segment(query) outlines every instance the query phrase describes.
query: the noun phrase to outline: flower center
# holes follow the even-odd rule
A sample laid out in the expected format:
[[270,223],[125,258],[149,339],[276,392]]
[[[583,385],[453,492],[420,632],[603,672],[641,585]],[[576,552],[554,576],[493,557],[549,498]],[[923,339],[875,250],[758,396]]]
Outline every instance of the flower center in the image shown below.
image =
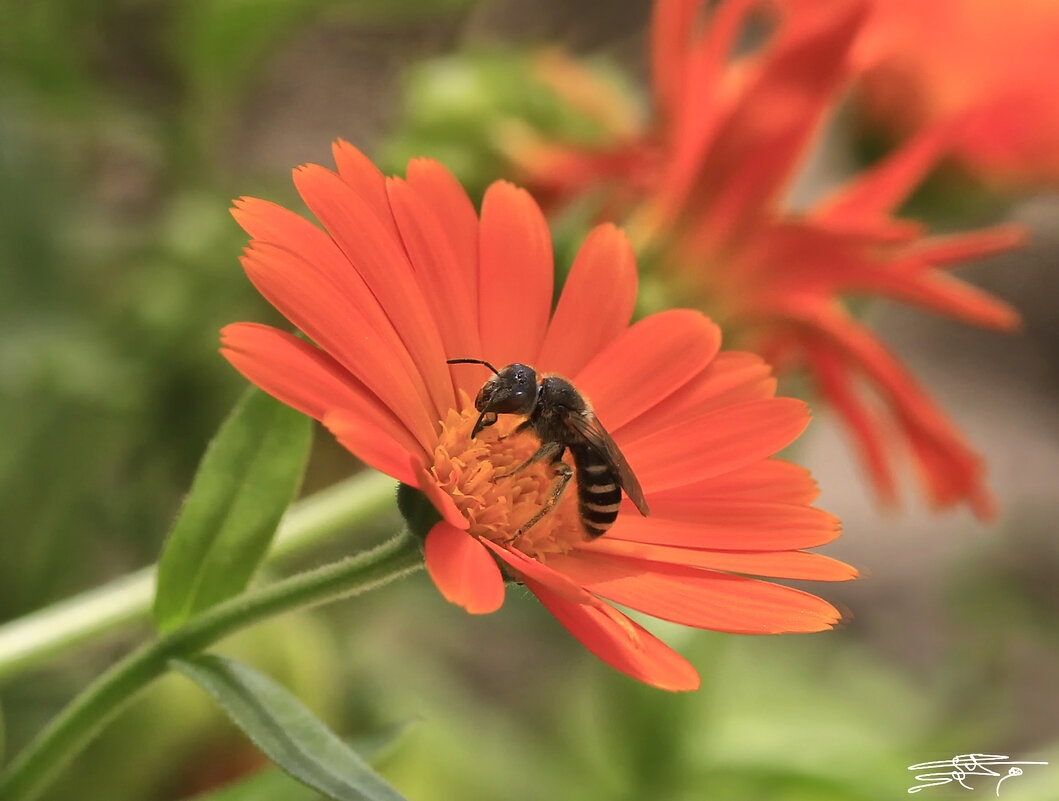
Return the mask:
[[472,439],[471,433],[479,414],[470,404],[464,404],[465,412],[451,410],[443,422],[431,472],[444,492],[449,494],[468,521],[470,534],[514,547],[532,557],[543,560],[550,553],[565,553],[585,537],[577,509],[575,480],[571,480],[559,501],[522,534],[518,532],[552,500],[558,484],[554,466],[546,462],[534,462],[518,470],[539,448],[540,442],[532,432],[514,433],[522,417],[502,415],[496,424],[482,430]]

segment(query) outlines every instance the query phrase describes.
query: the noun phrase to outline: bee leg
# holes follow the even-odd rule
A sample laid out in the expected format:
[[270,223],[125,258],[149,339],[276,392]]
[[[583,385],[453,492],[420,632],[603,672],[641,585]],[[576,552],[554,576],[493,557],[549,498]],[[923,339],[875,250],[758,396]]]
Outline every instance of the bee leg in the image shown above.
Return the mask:
[[552,491],[547,501],[518,531],[513,541],[515,541],[546,515],[553,510],[562,497],[573,475],[573,469],[567,464],[561,460],[561,450],[559,457],[554,460],[553,465],[556,475]]
[[505,478],[516,474],[524,470],[532,464],[539,461],[550,459],[554,462],[559,462],[566,447],[555,442],[548,442],[541,445],[536,452],[532,455],[524,462],[512,470],[502,474],[494,474],[494,478]]

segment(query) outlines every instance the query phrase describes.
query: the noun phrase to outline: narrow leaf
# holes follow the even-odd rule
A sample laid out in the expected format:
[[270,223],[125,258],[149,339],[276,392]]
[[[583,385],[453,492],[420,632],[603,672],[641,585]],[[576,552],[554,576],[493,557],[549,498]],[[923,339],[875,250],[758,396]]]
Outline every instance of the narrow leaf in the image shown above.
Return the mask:
[[[276,767],[271,766],[223,785],[195,795],[187,801],[320,801],[323,797],[318,792],[294,779],[287,773]],[[383,729],[373,733],[346,741],[353,750],[364,759],[373,762],[379,752],[388,750],[407,729],[413,721],[409,720]]]
[[311,444],[312,430],[311,419],[257,390],[250,390],[233,410],[205,452],[185,503],[169,536],[159,564],[153,617],[161,630],[168,631],[202,611],[243,591],[268,549],[283,514],[298,490]]
[[290,693],[266,676],[239,662],[211,654],[186,660],[180,659],[170,661],[172,667],[196,683],[216,700],[231,719],[267,757],[292,776],[312,788],[337,801],[404,801],[403,797]]

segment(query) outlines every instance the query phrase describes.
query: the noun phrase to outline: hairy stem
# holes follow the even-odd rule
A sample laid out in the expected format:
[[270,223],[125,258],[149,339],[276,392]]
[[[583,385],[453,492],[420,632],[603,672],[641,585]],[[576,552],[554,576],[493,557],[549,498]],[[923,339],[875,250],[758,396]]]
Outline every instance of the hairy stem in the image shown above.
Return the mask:
[[[154,595],[156,568],[151,566],[0,626],[0,679],[34,667],[55,656],[127,624],[147,618]],[[295,555],[334,533],[362,524],[393,508],[395,481],[375,471],[367,471],[294,503],[282,520],[267,560],[272,561]]]
[[146,644],[122,659],[79,694],[16,758],[0,776],[0,800],[29,801],[39,794],[58,770],[82,749],[106,722],[113,718],[137,693],[166,672],[169,659],[194,655],[223,637],[279,614],[348,597],[381,585],[418,569],[423,563],[419,542],[406,532],[367,552],[284,579],[216,606],[164,636]]

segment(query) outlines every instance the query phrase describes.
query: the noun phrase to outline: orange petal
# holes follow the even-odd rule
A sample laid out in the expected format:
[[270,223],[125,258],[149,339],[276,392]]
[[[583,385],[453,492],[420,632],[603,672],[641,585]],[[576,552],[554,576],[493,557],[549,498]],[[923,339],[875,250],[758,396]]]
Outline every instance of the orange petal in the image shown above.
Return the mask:
[[356,147],[339,138],[332,146],[332,151],[339,176],[367,203],[374,213],[376,220],[388,229],[391,236],[397,237],[397,230],[387,197],[385,177],[375,164]]
[[496,611],[503,603],[505,587],[503,578],[496,562],[479,540],[441,520],[432,527],[427,536],[424,549],[427,570],[441,593],[448,601],[463,607],[471,614],[484,614]]
[[818,315],[813,321],[816,330],[825,336],[828,346],[836,348],[853,365],[872,381],[876,389],[888,402],[896,418],[905,432],[905,440],[911,444],[922,479],[936,504],[946,506],[966,499],[981,518],[988,519],[992,508],[984,483],[983,464],[952,423],[896,357],[866,329],[850,320]]
[[[467,278],[468,271],[459,263],[440,220],[409,184],[398,179],[389,179],[387,188],[400,235],[425,299],[438,325],[447,356],[455,358],[473,358],[482,351],[477,328],[477,305]],[[473,396],[481,382],[480,378],[463,369],[456,375],[467,378],[462,388]]]
[[712,412],[674,426],[667,427],[632,442],[621,441],[621,448],[648,495],[648,501],[657,491],[689,484],[743,467],[772,455],[792,442],[805,429],[810,419],[805,402],[789,398],[771,398],[743,403]]
[[592,230],[581,247],[565,283],[545,338],[536,367],[540,370],[553,371],[565,376],[575,376],[587,362],[627,328],[634,308],[637,288],[635,255],[625,233],[611,224],[603,224]]
[[434,420],[440,420],[456,404],[438,328],[416,280],[401,243],[386,226],[380,222],[369,203],[335,173],[317,165],[307,165],[295,171],[294,180],[300,194],[315,216],[319,219],[376,297],[400,336],[425,383],[434,405]]
[[837,538],[842,530],[838,519],[824,511],[813,507],[777,503],[700,498],[693,496],[675,499],[667,493],[649,494],[648,499],[652,508],[652,516],[645,518],[636,514],[634,509],[624,507],[616,523],[607,536],[619,540],[694,549],[767,551],[801,549],[819,546]]
[[889,297],[976,325],[1009,331],[1018,326],[1019,314],[1010,305],[971,285],[936,270],[931,270],[917,258],[909,259],[905,264],[899,255],[894,261],[884,261],[876,254],[858,255],[834,253],[815,258],[807,254],[812,274],[804,276],[807,280],[827,287],[830,293],[848,293]]
[[[297,257],[288,267],[301,275],[287,277],[289,281],[295,281],[316,298],[326,297],[320,309],[334,308],[336,315],[319,321],[318,328],[329,327],[346,348],[359,341],[361,350],[384,351],[391,370],[398,369],[404,372],[426,408],[432,403],[419,371],[400,336],[374,294],[331,238],[318,227],[300,216],[276,204],[253,198],[239,198],[232,210],[233,216],[254,239]],[[331,354],[342,361],[339,351],[331,350]],[[302,322],[291,320],[308,333]],[[320,338],[312,336],[319,345],[324,345]]]
[[283,402],[321,421],[329,410],[340,409],[361,420],[364,425],[379,429],[410,455],[425,457],[425,451],[400,420],[369,390],[322,350],[290,334],[267,326],[249,323],[227,325],[222,331],[222,354],[248,379]]
[[241,260],[245,271],[260,293],[289,320],[329,354],[391,409],[416,437],[426,451],[432,450],[437,439],[427,405],[430,401],[421,383],[405,367],[401,354],[390,349],[390,343],[359,311],[346,295],[311,265],[292,253],[267,243],[253,242],[245,251]]
[[477,311],[478,297],[478,236],[478,216],[473,204],[461,185],[447,169],[437,162],[427,158],[417,158],[410,161],[407,168],[407,181],[440,222],[445,235],[455,256],[462,284],[468,287],[471,302]]
[[627,424],[620,428],[620,438],[630,441],[652,435],[661,425],[672,426],[708,412],[747,401],[772,397],[775,393],[776,383],[771,367],[758,355],[737,351],[726,351],[720,353],[696,376],[678,391],[671,394]]
[[468,530],[470,523],[460,510],[451,496],[440,488],[435,477],[423,467],[420,471],[415,486],[421,489],[449,525],[459,530]]
[[332,433],[340,444],[370,466],[402,482],[414,487],[419,485],[417,466],[421,465],[423,457],[419,454],[412,454],[380,429],[374,426],[352,410],[332,409],[325,413],[322,422]]
[[600,607],[577,604],[555,594],[547,587],[531,579],[525,579],[526,585],[554,617],[595,656],[616,669],[638,680],[661,689],[673,691],[689,691],[698,689],[700,682],[697,672],[686,660],[643,628],[609,606]]
[[573,603],[605,607],[605,603],[588,592],[565,576],[539,561],[514,548],[510,549],[488,540],[482,540],[483,544],[518,573],[523,578],[530,578],[548,587],[550,591]]
[[[799,504],[779,503],[754,499],[723,498],[711,497],[702,493],[703,481],[690,486],[681,486],[653,493],[651,497],[652,518],[698,524],[705,530],[722,530],[738,536],[740,531],[746,532],[759,530],[775,532],[781,531],[809,533],[813,536],[818,532],[830,537],[836,536],[841,526],[837,517],[819,508]],[[698,544],[687,547],[704,547]]]
[[893,504],[896,499],[895,478],[887,449],[891,427],[873,410],[869,408],[857,397],[849,380],[848,371],[837,355],[824,348],[808,345],[807,354],[813,377],[822,395],[836,410],[852,436],[880,500],[885,504]]
[[1023,226],[1012,224],[999,226],[951,235],[931,237],[909,246],[903,253],[924,267],[934,267],[942,265],[958,265],[962,262],[1007,251],[1025,245],[1029,234]]
[[668,121],[678,114],[683,98],[686,81],[686,54],[690,45],[697,13],[702,0],[663,0],[654,4],[651,22],[652,93],[660,116]]
[[794,170],[820,126],[823,115],[832,107],[836,93],[848,77],[848,52],[866,16],[867,3],[843,0],[804,8],[789,16],[780,28],[775,41],[761,57],[736,102],[710,142],[709,155],[698,164],[674,164],[673,171],[683,175],[684,219],[698,224],[704,241],[724,242],[749,230],[762,211],[778,200],[791,181]]
[[813,502],[819,495],[819,489],[809,470],[801,466],[780,459],[772,458],[685,486],[682,491],[706,498],[806,505]]
[[[719,117],[718,108],[727,98],[720,89],[723,73],[749,15],[761,0],[732,0],[719,4],[709,4],[700,0],[666,0],[655,4],[651,25],[651,50],[653,95],[661,125],[673,147],[686,151],[676,156],[675,162],[686,165],[693,163],[686,156],[701,150]],[[707,18],[700,22],[700,15]]]
[[[304,218],[277,204],[254,198],[244,197],[236,200],[231,214],[254,240],[270,244],[299,258],[296,264],[309,266],[319,278],[312,278],[316,283],[325,282],[321,292],[327,294],[336,294],[355,309],[355,319],[363,319],[363,326],[377,336],[408,373],[422,383],[405,346],[374,294],[335,243],[324,231]],[[427,398],[425,387],[421,387],[420,392]],[[335,325],[347,321],[344,315]]]
[[537,204],[527,192],[506,182],[496,182],[490,186],[483,198],[480,229],[479,322],[484,353],[469,356],[489,360],[499,368],[515,361],[534,365],[540,351],[551,310],[553,291],[553,263],[551,237],[547,224]]
[[621,559],[577,551],[549,559],[553,567],[590,591],[614,602],[659,618],[694,627],[737,633],[755,633],[812,632],[831,628],[842,616],[831,604],[806,592],[746,577],[686,567]]
[[901,204],[951,146],[963,120],[951,119],[925,129],[894,153],[870,169],[860,173],[856,179],[838,190],[835,195],[823,202],[815,214],[830,219],[876,219],[887,216]]
[[590,401],[604,426],[613,432],[684,386],[713,359],[720,347],[721,337],[719,328],[701,313],[690,310],[670,310],[647,317],[626,330],[601,351],[573,378],[573,382]]
[[702,550],[625,541],[606,536],[580,546],[582,550],[633,559],[642,562],[655,562],[758,576],[821,581],[843,581],[856,578],[858,574],[854,568],[839,561],[819,554],[800,551],[732,551]]

